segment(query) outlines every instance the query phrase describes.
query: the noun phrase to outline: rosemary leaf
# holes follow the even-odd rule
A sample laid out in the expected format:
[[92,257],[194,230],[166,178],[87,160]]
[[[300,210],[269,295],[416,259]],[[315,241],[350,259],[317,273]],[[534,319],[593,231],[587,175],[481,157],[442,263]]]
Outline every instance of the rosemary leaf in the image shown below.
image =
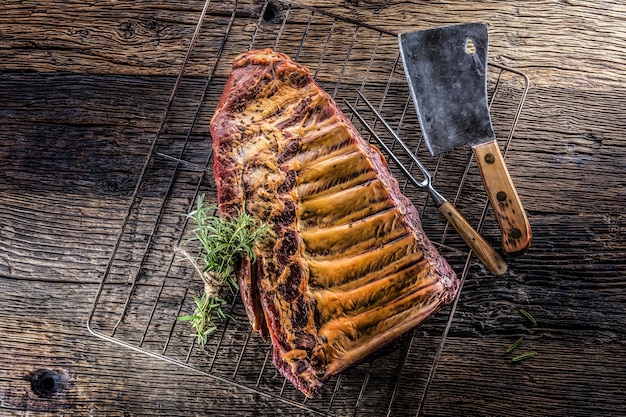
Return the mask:
[[522,315],[529,320],[533,327],[535,327],[537,326],[537,322],[536,320],[530,313],[523,309],[519,309],[520,314]]
[[519,355],[512,358],[512,362],[516,362],[524,360],[535,356],[538,353],[535,351],[530,351]]
[[179,315],[178,320],[183,321],[189,321],[196,320],[202,317],[195,315],[188,315],[186,316],[180,316]]
[[505,352],[508,353],[512,352],[515,348],[517,348],[522,341],[524,337],[520,337],[508,347]]

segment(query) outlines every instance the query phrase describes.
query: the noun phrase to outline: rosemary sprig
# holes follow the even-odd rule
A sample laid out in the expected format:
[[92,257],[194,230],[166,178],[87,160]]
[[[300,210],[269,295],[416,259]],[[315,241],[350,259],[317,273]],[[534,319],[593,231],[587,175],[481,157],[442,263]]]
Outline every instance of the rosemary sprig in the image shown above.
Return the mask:
[[203,194],[197,200],[196,209],[186,215],[194,222],[193,237],[187,242],[198,241],[202,248],[197,258],[193,258],[189,253],[182,248],[178,248],[178,252],[193,264],[204,283],[204,294],[200,297],[193,296],[196,307],[193,315],[181,316],[179,320],[191,322],[198,344],[204,345],[209,335],[216,329],[215,318],[223,319],[229,316],[221,309],[227,302],[218,296],[220,288],[226,283],[233,293],[238,287],[234,272],[235,266],[241,259],[249,258],[252,263],[256,260],[256,254],[254,248],[255,243],[263,239],[270,230],[270,226],[262,222],[245,212],[245,208],[236,216],[216,216],[216,207],[205,204]]
[[235,265],[242,257],[248,257],[252,263],[256,260],[256,254],[254,250],[254,243],[264,238],[271,227],[245,212],[245,208],[235,217],[228,216],[223,217],[212,214],[216,212],[216,207],[205,205],[203,194],[198,199],[196,209],[187,215],[194,221],[195,226],[192,230],[195,236],[192,240],[197,240],[201,243],[203,250],[200,257],[204,264],[203,272],[213,273],[223,283],[227,282],[231,288],[238,289],[236,279],[233,274]]
[[195,331],[196,341],[198,345],[205,345],[208,339],[208,336],[218,328],[213,322],[213,314],[215,314],[221,318],[227,317],[226,316],[221,307],[227,303],[224,299],[204,293],[201,297],[194,296],[194,300],[196,307],[193,315],[179,316],[178,319],[182,321],[190,321],[192,327]]

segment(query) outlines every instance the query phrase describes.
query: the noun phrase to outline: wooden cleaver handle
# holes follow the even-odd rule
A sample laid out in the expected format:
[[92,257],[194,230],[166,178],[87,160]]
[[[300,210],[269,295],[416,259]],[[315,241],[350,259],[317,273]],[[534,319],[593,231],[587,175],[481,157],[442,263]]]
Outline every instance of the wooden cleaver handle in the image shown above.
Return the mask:
[[530,247],[532,236],[530,225],[518,194],[514,186],[496,140],[473,146],[474,154],[493,210],[500,226],[502,237],[502,249],[505,255],[518,256],[526,252]]
[[493,248],[470,224],[447,199],[439,208],[440,211],[444,216],[457,231],[463,239],[473,251],[479,259],[489,270],[492,274],[498,276],[503,274],[507,271],[508,267],[506,263],[502,258]]

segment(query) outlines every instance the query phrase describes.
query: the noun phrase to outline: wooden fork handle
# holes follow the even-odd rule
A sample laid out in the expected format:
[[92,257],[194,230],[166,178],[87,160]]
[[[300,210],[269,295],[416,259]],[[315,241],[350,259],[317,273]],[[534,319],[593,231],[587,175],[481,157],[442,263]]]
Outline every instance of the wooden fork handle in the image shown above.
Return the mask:
[[497,276],[504,274],[507,270],[507,264],[489,243],[471,225],[450,202],[446,200],[439,208],[440,211],[444,216],[457,231],[463,239],[473,251],[481,262],[488,268],[491,273]]

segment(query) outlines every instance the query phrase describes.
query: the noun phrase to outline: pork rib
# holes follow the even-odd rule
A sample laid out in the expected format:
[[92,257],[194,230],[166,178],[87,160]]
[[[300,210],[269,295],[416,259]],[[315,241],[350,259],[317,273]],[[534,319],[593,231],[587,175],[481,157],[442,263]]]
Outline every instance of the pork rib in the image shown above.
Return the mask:
[[243,262],[237,274],[244,303],[254,329],[271,338],[274,364],[305,396],[313,397],[330,377],[358,362],[416,326],[454,298],[458,288],[458,278],[424,233],[416,209],[400,191],[380,152],[364,140],[328,94],[315,83],[308,70],[281,53],[267,49],[243,53],[235,59],[221,99],[210,125],[214,152],[214,169],[220,213],[233,215],[241,209],[273,225],[269,236],[255,248],[258,258],[256,263]]

